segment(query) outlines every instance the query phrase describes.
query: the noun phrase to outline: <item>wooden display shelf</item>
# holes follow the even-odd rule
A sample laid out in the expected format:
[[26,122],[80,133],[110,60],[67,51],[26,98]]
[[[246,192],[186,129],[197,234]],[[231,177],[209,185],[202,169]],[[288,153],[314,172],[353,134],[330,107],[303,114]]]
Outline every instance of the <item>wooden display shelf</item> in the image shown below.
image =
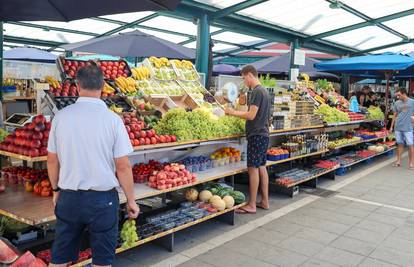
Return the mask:
[[[241,207],[245,205],[246,205],[246,203],[242,203],[242,204],[237,205],[230,209],[228,209],[211,214],[206,216],[202,218],[180,226],[174,228],[157,234],[138,241],[128,248],[123,248],[121,247],[116,249],[116,253],[121,253],[130,249],[135,248],[144,244],[150,242],[168,235],[179,231],[198,224],[219,216],[229,212],[232,212]],[[82,262],[72,265],[70,266],[77,267],[84,266],[91,263],[93,259],[89,259]]]
[[29,162],[36,162],[45,161],[47,160],[47,156],[34,157],[30,157],[18,154],[5,151],[0,150],[0,155],[1,155],[17,159],[23,160]]
[[[52,202],[51,198],[37,196],[24,191],[24,187],[21,185],[16,186],[7,187],[5,192],[0,194],[0,214],[10,217],[30,225],[36,225],[54,221],[55,219]],[[137,200],[153,197],[170,192],[191,187],[197,185],[245,172],[247,171],[246,161],[241,161],[243,162],[234,163],[196,173],[197,177],[197,181],[194,183],[163,190],[159,190],[149,187],[145,184],[134,184],[134,191]],[[266,164],[269,166],[298,159],[326,153],[328,151],[320,151],[314,153],[293,157],[277,161],[270,161]],[[126,203],[126,198],[122,190],[119,190],[120,203]]]
[[323,150],[319,151],[307,154],[297,156],[293,157],[290,157],[282,160],[274,161],[267,161],[266,166],[271,166],[277,164],[283,163],[291,161],[298,159],[300,159],[317,155],[320,155],[329,152],[329,150]]
[[350,167],[359,163],[376,157],[387,153],[391,151],[396,149],[396,147],[393,147],[383,152],[378,153],[369,157],[364,158],[348,164],[343,166],[340,166],[340,168],[346,168]]
[[363,139],[359,141],[354,142],[346,144],[332,148],[329,149],[331,150],[336,150],[342,148],[356,145],[369,142],[380,140],[385,138],[387,137],[378,137],[374,138],[368,139]]
[[324,128],[324,125],[316,125],[314,126],[297,127],[295,128],[283,129],[273,130],[269,132],[269,134],[286,133],[284,132],[288,133],[294,131],[309,130],[313,129]]
[[0,214],[14,219],[32,226],[48,222],[55,220],[54,210],[53,208],[52,197],[42,197],[29,192],[26,192],[23,185],[7,185],[4,193],[0,193]]
[[303,179],[295,181],[295,182],[285,186],[277,184],[276,182],[273,182],[271,183],[279,187],[290,188],[306,182],[314,179],[321,176],[325,175],[334,171],[341,167],[340,166],[338,163],[335,167],[328,169],[325,171],[312,176],[307,177]]

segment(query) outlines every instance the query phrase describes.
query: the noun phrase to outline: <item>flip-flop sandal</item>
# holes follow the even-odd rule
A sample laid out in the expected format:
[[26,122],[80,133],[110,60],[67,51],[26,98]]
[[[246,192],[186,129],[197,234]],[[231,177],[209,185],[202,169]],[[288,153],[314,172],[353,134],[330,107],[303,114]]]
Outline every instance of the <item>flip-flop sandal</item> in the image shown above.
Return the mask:
[[401,167],[401,164],[397,163],[395,163],[391,166],[396,167]]
[[256,214],[256,212],[252,212],[247,210],[242,207],[239,208],[234,211],[238,214]]
[[258,203],[257,205],[256,203],[256,207],[264,210],[269,210],[269,208],[265,208],[265,207]]

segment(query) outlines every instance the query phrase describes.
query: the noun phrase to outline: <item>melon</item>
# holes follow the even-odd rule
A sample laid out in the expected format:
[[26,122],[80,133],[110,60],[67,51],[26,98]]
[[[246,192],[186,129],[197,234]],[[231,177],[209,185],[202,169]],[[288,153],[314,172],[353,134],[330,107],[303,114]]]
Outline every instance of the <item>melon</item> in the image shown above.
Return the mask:
[[35,260],[35,256],[29,251],[28,251],[24,253],[18,260],[13,263],[10,267],[27,267]]
[[374,145],[370,145],[372,146],[368,146],[368,150],[371,151],[376,151],[376,146]]
[[200,201],[207,202],[208,202],[213,195],[210,191],[206,190],[204,190],[199,193],[199,197]]
[[209,200],[209,202],[211,205],[214,201],[218,200],[222,200],[220,196],[216,195],[212,196]]
[[198,195],[199,195],[197,190],[193,188],[189,189],[185,192],[186,199],[191,202],[193,202],[197,200],[198,199]]
[[225,207],[228,209],[233,207],[235,203],[235,201],[233,197],[228,195],[227,197],[226,195],[223,199],[223,200],[225,203]]
[[226,208],[226,204],[224,200],[222,200],[219,196],[218,198],[214,198],[211,202],[211,205],[219,211],[221,211],[225,209]]

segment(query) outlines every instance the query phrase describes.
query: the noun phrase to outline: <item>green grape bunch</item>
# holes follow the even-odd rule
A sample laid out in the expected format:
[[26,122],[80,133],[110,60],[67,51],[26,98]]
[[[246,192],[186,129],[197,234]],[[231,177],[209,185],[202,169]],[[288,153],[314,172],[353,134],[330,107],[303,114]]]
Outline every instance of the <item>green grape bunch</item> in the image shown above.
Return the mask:
[[122,244],[122,248],[126,249],[131,247],[138,241],[138,237],[135,220],[131,219],[127,219],[123,224],[120,235],[121,238],[123,243]]

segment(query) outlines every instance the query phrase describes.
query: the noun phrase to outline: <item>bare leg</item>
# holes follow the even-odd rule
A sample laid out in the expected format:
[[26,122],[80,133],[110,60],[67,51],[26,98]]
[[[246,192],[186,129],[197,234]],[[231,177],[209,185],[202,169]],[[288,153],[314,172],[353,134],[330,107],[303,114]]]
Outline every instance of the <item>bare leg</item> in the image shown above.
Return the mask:
[[259,167],[260,184],[260,188],[261,200],[259,204],[260,205],[264,208],[267,209],[269,208],[269,196],[268,192],[269,188],[269,179],[267,170],[266,166],[263,166]]
[[401,160],[404,149],[404,145],[403,144],[399,144],[397,150],[397,160],[396,164],[401,164]]
[[408,147],[409,163],[409,168],[414,168],[414,146],[410,146]]
[[249,200],[247,205],[243,207],[244,210],[250,212],[256,212],[256,207],[257,195],[259,184],[259,169],[257,168],[252,167],[248,167],[249,181]]

